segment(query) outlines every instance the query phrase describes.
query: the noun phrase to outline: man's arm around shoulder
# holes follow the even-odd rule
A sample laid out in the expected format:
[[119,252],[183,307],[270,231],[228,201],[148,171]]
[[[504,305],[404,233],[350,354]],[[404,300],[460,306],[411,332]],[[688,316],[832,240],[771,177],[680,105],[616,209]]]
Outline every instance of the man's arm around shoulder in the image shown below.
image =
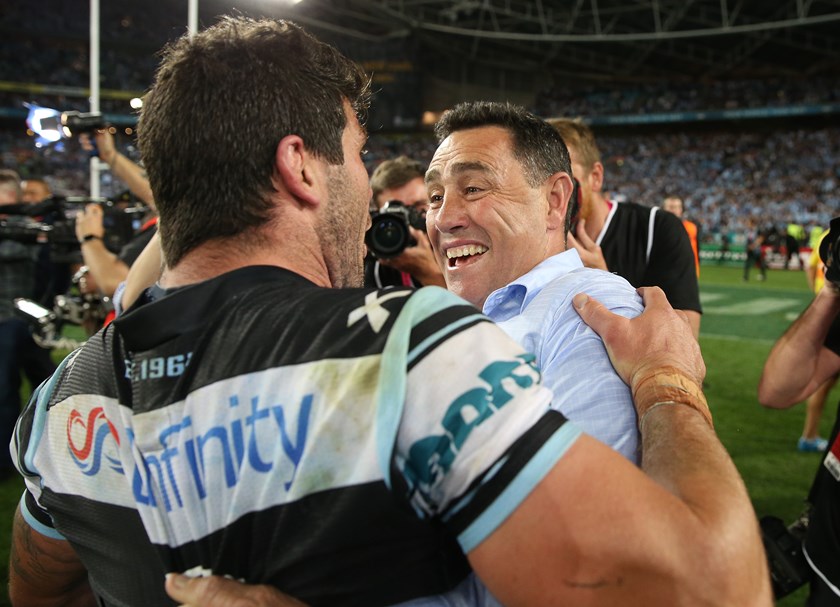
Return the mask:
[[[646,402],[641,425],[644,474],[596,440],[582,436],[510,517],[468,555],[476,572],[502,603],[521,605],[705,605],[770,606],[772,601],[766,561],[755,516],[745,488],[733,464],[700,409],[680,402]],[[633,320],[613,316],[595,301],[576,299],[582,317],[602,335],[618,372],[637,394],[671,394],[669,380],[651,391],[651,383],[666,366],[669,376],[698,392],[705,371],[697,344],[677,312],[672,311],[660,289],[642,289],[648,311]]]

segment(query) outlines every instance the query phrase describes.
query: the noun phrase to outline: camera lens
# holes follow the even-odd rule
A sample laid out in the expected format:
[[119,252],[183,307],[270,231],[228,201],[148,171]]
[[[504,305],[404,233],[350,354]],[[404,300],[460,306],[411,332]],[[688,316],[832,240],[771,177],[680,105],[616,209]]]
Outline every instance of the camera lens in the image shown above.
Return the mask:
[[366,242],[370,250],[376,257],[385,258],[395,256],[402,252],[408,245],[410,238],[407,224],[400,217],[389,214],[381,214],[372,220],[372,224],[366,235]]

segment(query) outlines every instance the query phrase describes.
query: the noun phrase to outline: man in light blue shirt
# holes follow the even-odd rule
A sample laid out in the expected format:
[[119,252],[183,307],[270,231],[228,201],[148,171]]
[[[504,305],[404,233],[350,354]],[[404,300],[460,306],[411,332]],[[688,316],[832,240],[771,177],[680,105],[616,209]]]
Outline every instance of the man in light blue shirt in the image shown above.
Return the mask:
[[633,318],[643,310],[640,297],[625,279],[604,271],[584,267],[576,251],[565,244],[573,213],[570,202],[574,190],[569,155],[563,141],[550,125],[521,108],[501,103],[478,102],[461,104],[445,114],[435,127],[440,144],[425,179],[431,202],[427,217],[428,234],[449,289],[473,303],[536,356],[543,373],[543,380],[556,396],[552,404],[589,433],[637,464],[639,447],[637,420],[630,391],[613,369],[601,339],[583,323],[571,304],[573,296],[584,291],[618,314]]

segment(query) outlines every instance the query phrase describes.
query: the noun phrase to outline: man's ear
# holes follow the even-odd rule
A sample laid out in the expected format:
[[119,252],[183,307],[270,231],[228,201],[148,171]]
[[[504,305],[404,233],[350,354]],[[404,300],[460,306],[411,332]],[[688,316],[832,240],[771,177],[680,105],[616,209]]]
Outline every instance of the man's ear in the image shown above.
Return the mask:
[[570,174],[559,172],[553,175],[549,178],[548,201],[548,229],[558,230],[563,234],[565,227],[565,218],[573,188],[573,182]]
[[594,192],[599,192],[603,189],[604,173],[604,168],[601,162],[595,162],[589,175],[587,178],[589,183],[589,189]]
[[275,170],[272,179],[276,190],[287,192],[304,203],[317,206],[321,200],[317,176],[320,168],[320,164],[314,155],[307,149],[301,137],[297,135],[288,135],[278,143],[275,154]]

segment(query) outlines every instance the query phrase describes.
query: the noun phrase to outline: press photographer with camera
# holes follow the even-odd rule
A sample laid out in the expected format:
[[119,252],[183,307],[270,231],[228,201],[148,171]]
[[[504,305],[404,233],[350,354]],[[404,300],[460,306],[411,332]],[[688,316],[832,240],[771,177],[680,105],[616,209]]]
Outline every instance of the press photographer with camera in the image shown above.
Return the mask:
[[[26,321],[17,316],[13,299],[20,297],[34,298],[36,286],[36,269],[39,247],[36,241],[25,242],[5,236],[5,230],[0,236],[0,440],[8,442],[12,435],[15,422],[20,410],[21,370],[25,373],[31,384],[37,385],[56,370],[49,351],[36,345]],[[0,214],[4,228],[18,221],[16,217],[7,216],[4,210],[22,202],[21,180],[15,171],[5,169],[0,171]],[[0,481],[14,473],[11,459],[6,449],[0,449]]]
[[95,154],[109,166],[113,175],[126,183],[132,193],[139,199],[148,205],[148,210],[136,235],[118,254],[106,248],[104,239],[106,228],[104,224],[104,214],[102,206],[97,204],[89,204],[76,216],[76,233],[80,246],[85,265],[88,269],[92,284],[108,297],[113,297],[118,285],[126,279],[130,267],[156,232],[157,215],[151,188],[143,168],[119,152],[116,147],[113,135],[106,129],[97,129],[92,133],[94,138],[92,143],[89,133],[80,133],[79,138],[82,146]]
[[428,237],[425,232],[425,214],[428,207],[428,198],[424,181],[425,169],[423,164],[403,155],[381,163],[374,171],[370,180],[372,192],[372,225],[366,236],[369,253],[365,261],[365,286],[381,288],[388,286],[445,286],[445,282],[432,252]]
[[[831,220],[831,230],[820,245],[820,254],[826,266],[826,283],[811,304],[774,345],[765,364],[758,389],[759,402],[766,407],[784,409],[804,400],[829,378],[840,371],[840,248],[837,241],[840,236],[840,217]],[[810,595],[807,603],[808,607],[840,607],[840,458],[840,440],[837,435],[840,428],[840,406],[825,452],[808,496],[810,508],[809,520],[802,547],[809,570]]]

